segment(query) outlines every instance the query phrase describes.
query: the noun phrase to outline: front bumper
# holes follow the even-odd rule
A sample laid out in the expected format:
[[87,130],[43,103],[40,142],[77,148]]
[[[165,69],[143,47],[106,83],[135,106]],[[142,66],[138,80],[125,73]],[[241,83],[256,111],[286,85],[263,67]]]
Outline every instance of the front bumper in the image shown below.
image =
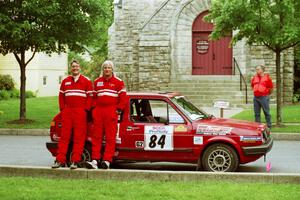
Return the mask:
[[273,138],[271,137],[269,137],[266,143],[262,145],[257,146],[243,147],[242,148],[244,155],[248,156],[251,155],[263,155],[270,151],[272,149],[273,143]]

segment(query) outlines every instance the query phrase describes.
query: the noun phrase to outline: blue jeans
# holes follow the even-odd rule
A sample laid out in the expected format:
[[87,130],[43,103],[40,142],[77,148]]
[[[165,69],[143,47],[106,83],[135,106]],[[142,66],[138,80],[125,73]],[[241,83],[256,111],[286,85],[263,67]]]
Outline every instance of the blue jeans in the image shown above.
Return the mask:
[[261,107],[264,113],[266,122],[268,127],[271,128],[272,125],[271,120],[270,110],[269,103],[269,96],[262,96],[258,97],[254,97],[253,100],[254,105],[255,119],[256,122],[261,122],[261,116],[260,118],[261,111]]

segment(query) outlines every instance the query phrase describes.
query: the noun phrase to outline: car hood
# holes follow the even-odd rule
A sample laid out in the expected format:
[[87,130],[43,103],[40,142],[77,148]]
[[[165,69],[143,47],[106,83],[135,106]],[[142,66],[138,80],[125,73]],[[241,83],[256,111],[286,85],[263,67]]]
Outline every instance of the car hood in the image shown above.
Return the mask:
[[[254,135],[260,134],[262,130],[266,128],[264,124],[242,120],[231,119],[217,118],[212,118],[210,119],[204,119],[196,121],[194,123],[195,128],[198,133],[204,130],[213,132],[216,131],[222,133],[230,134],[245,135],[252,134],[250,135],[256,134]],[[209,129],[211,130],[206,130]]]

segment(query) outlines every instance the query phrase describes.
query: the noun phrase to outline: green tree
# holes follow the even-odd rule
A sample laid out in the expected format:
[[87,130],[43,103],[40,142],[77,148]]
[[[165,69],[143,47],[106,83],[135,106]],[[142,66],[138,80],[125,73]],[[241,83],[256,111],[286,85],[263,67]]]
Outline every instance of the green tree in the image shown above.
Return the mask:
[[99,32],[93,42],[87,47],[86,48],[85,55],[88,55],[91,59],[92,60],[88,60],[84,59],[84,55],[71,51],[68,55],[68,60],[70,61],[75,58],[75,59],[79,60],[80,64],[82,67],[82,73],[84,74],[93,80],[97,78],[101,72],[101,70],[100,65],[107,59],[108,53],[108,30],[111,25],[113,21],[113,5],[112,0],[103,0],[102,7],[102,8],[105,12],[105,18],[102,18],[98,20],[97,24]]
[[[68,49],[78,52],[84,51],[84,47],[96,42],[94,40],[99,32],[99,27],[97,23],[100,18],[105,18],[105,13],[101,7],[104,0],[82,0],[80,1],[74,0],[3,0],[0,3],[0,53],[4,54],[13,53],[19,64],[21,73],[20,100],[20,112],[19,121],[26,121],[26,101],[25,97],[26,79],[26,67],[33,58],[36,52],[56,53],[64,52]],[[25,51],[31,51],[32,55],[26,58]]]
[[212,0],[212,4],[209,15],[204,19],[207,21],[213,21],[215,28],[211,35],[211,39],[218,39],[235,30],[236,32],[232,39],[232,44],[234,44],[238,41],[247,37],[247,41],[250,45],[254,43],[264,45],[275,53],[276,57],[276,79],[277,101],[277,108],[276,125],[282,125],[282,91],[281,86],[282,80],[280,71],[281,67],[280,63],[281,61],[281,52],[296,45],[300,42],[300,1],[296,0]]

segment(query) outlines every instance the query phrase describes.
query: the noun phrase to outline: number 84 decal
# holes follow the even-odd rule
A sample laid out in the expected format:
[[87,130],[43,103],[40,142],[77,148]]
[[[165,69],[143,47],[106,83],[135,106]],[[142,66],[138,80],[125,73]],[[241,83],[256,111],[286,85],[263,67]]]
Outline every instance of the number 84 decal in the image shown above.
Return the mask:
[[155,151],[172,151],[173,149],[173,126],[145,126],[144,136],[145,146],[144,150]]

